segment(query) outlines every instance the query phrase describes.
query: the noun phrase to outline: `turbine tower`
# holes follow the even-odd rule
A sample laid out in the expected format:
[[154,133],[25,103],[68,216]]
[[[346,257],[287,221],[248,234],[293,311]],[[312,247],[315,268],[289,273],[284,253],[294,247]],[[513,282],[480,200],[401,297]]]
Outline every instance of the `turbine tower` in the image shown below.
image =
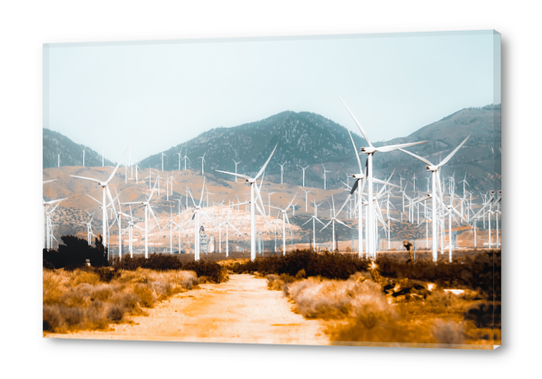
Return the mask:
[[149,212],[153,216],[160,230],[161,228],[155,214],[152,209],[150,202],[152,198],[156,188],[156,182],[150,195],[149,198],[144,201],[130,202],[123,203],[121,204],[133,205],[131,204],[138,205],[144,205],[145,225],[145,230],[144,228],[145,236],[145,258],[148,258],[148,224]]
[[114,203],[108,184],[113,178],[120,165],[126,150],[121,159],[109,177],[105,182],[98,179],[91,178],[73,175],[69,175],[72,177],[81,179],[93,182],[99,185],[102,189],[102,196],[103,200],[102,203],[103,212],[102,223],[103,231],[102,237],[105,242],[107,235],[106,223],[107,225],[107,216],[106,195],[110,201],[112,206],[114,207]]
[[305,170],[310,166],[303,167],[299,165],[296,165],[302,169],[303,177],[302,183],[302,187],[305,188]]
[[205,155],[207,153],[204,153],[204,155],[202,157],[198,157],[198,159],[202,159],[202,171],[201,169],[202,174],[201,174],[203,177],[204,173],[204,169]]
[[281,184],[283,184],[283,173],[284,165],[286,165],[287,162],[282,163],[284,164],[280,164],[278,165],[281,166]]
[[367,154],[366,172],[368,184],[368,212],[366,221],[369,232],[368,234],[369,238],[367,242],[367,249],[368,253],[373,259],[376,258],[376,247],[375,240],[376,230],[374,206],[373,202],[375,201],[373,194],[373,171],[372,162],[374,153],[379,152],[388,152],[402,148],[421,144],[428,141],[422,141],[411,143],[402,144],[378,147],[374,147],[371,143],[365,131],[343,100],[339,96],[339,98],[351,116],[358,127],[362,135],[369,146],[361,148],[361,152]]
[[297,193],[296,193],[287,207],[283,209],[282,208],[274,207],[272,208],[279,210],[282,214],[282,221],[283,245],[283,255],[285,255],[286,249],[286,230],[285,226],[287,221],[290,230],[290,234],[292,235],[292,231],[287,212],[291,206],[297,195]]
[[327,172],[331,172],[330,170],[326,170],[325,166],[322,163],[323,171],[324,169],[323,173],[324,185],[324,190],[327,190],[327,183],[326,185],[327,179]]
[[[251,201],[250,200],[251,210],[251,260],[254,261],[256,256],[255,231],[255,208],[258,208],[258,211],[265,217],[265,213],[263,210],[264,207],[260,192],[258,187],[256,181],[263,173],[268,164],[277,148],[278,144],[277,144],[270,155],[268,159],[254,178],[244,175],[218,170],[215,171],[243,178],[245,179],[247,183],[250,183],[250,187]],[[261,202],[257,205],[256,201]]]
[[442,190],[440,184],[439,172],[440,168],[446,164],[464,144],[470,136],[470,135],[462,142],[443,160],[437,165],[433,165],[430,161],[411,152],[401,149],[400,150],[414,157],[427,165],[426,169],[431,172],[432,180],[432,191],[431,195],[432,199],[432,250],[433,260],[436,262],[438,258],[438,243],[437,220],[437,188],[440,193],[440,197],[442,200]]
[[[241,161],[238,162],[232,159],[235,165],[235,174],[237,174],[237,167],[240,162],[241,164]],[[237,183],[238,179],[237,175],[235,178],[235,182]]]

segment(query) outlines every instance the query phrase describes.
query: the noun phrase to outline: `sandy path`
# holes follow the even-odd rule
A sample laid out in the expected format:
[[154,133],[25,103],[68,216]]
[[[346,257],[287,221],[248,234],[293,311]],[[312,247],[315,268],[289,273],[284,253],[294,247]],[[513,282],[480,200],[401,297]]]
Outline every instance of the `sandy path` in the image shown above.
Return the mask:
[[267,280],[249,275],[231,275],[228,283],[218,284],[201,284],[201,288],[179,294],[147,311],[150,316],[144,317],[140,316],[131,318],[137,324],[128,324],[112,325],[113,331],[102,332],[98,331],[86,331],[70,334],[48,334],[47,337],[64,338],[113,339],[132,340],[160,340],[177,341],[297,344],[329,344],[329,341],[321,330],[321,323],[316,320],[307,320],[291,311],[291,305],[283,295],[282,291],[271,291],[267,289]]

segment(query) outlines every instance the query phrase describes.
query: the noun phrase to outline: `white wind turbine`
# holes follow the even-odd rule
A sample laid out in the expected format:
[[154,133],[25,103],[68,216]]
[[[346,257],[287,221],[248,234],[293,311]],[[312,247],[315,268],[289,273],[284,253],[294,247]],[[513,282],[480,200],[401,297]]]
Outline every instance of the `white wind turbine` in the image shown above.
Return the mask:
[[308,197],[309,193],[313,190],[308,190],[308,191],[303,188],[303,189],[306,194],[306,199],[305,203],[306,207],[304,208],[306,208],[306,212],[308,212],[308,205],[309,199]]
[[326,228],[331,224],[332,224],[332,251],[335,251],[335,243],[336,245],[335,236],[335,222],[337,222],[351,229],[351,227],[340,220],[337,217],[348,202],[350,195],[349,195],[344,203],[337,213],[335,210],[334,201],[333,195],[332,198],[332,208],[331,219],[320,231],[320,232]]
[[102,205],[103,203],[102,209],[103,213],[102,222],[103,232],[102,237],[105,242],[107,235],[106,222],[107,224],[107,207],[106,196],[110,198],[110,203],[114,208],[114,203],[108,184],[113,178],[116,172],[120,165],[126,150],[121,159],[109,177],[106,181],[102,181],[98,179],[91,178],[74,175],[69,175],[72,177],[81,179],[93,182],[99,185],[102,189],[102,199],[103,197]]
[[[169,225],[170,231],[170,254],[173,254],[173,225],[179,226],[173,221],[172,214],[172,209],[170,205],[170,219],[166,225],[167,228]],[[180,228],[179,230],[179,235],[180,233]],[[179,244],[180,246],[180,242],[179,240]]]
[[301,225],[303,226],[312,220],[313,228],[313,246],[316,247],[316,235],[315,233],[316,221],[320,222],[324,227],[325,225],[322,221],[318,219],[317,214],[317,207],[322,203],[318,204],[315,204],[317,203],[313,202],[314,207],[314,214],[303,224]]
[[470,135],[461,143],[443,160],[437,165],[433,165],[430,161],[411,152],[401,149],[400,150],[410,155],[427,164],[426,169],[431,172],[432,176],[432,194],[431,192],[432,202],[432,250],[433,260],[436,262],[438,258],[438,246],[437,219],[437,188],[440,193],[443,193],[440,186],[439,169],[448,162],[470,137]]
[[207,153],[204,153],[202,157],[198,157],[198,159],[202,159],[202,171],[201,169],[202,175],[201,173],[202,177],[204,175],[204,171],[205,155]]
[[282,163],[284,164],[279,164],[280,167],[281,165],[281,184],[283,184],[283,172],[284,166],[285,166],[287,162]]
[[296,165],[302,169],[303,177],[302,183],[302,187],[305,188],[305,170],[310,166],[303,167],[299,165]]
[[179,152],[180,153],[176,153],[174,154],[178,155],[178,163],[179,171],[181,171],[181,153]]
[[144,232],[145,230],[142,228],[136,225],[135,220],[136,220],[133,216],[131,205],[130,206],[130,215],[127,214],[122,212],[118,212],[121,214],[128,220],[128,226],[124,231],[123,233],[127,231],[128,229],[129,247],[130,257],[133,258],[133,229],[134,227]]
[[184,162],[184,170],[188,169],[187,168],[187,164],[186,166],[187,159],[189,161],[191,160],[187,157],[186,153],[183,158]]
[[86,222],[83,222],[81,223],[87,227],[87,242],[90,247],[92,243],[92,241],[91,243],[93,234],[94,235],[92,231],[92,223],[94,215],[94,213],[92,213],[92,214],[87,211],[86,211],[89,216],[90,216],[90,220]]
[[324,185],[324,190],[328,189],[327,188],[327,183],[326,185],[327,177],[327,172],[331,172],[330,170],[326,170],[325,166],[322,163],[323,171],[324,169],[323,173]]
[[85,167],[85,150],[83,150],[83,162],[82,166]]
[[282,208],[274,207],[272,208],[279,210],[282,214],[282,224],[283,244],[283,255],[285,255],[286,249],[286,230],[285,226],[287,221],[290,231],[291,236],[292,232],[291,225],[288,218],[287,212],[291,206],[297,195],[297,193],[296,193],[287,207],[283,209]]
[[161,170],[163,173],[164,169],[164,157],[165,155],[167,160],[167,158],[166,154],[162,153],[161,154],[161,166],[162,170]]
[[339,96],[339,98],[351,116],[358,127],[364,139],[365,139],[369,146],[361,148],[361,152],[367,154],[366,171],[368,190],[368,202],[367,219],[366,221],[369,232],[368,234],[369,238],[367,242],[367,253],[374,258],[376,257],[376,246],[374,238],[376,227],[375,220],[373,188],[373,167],[372,163],[373,159],[373,155],[377,152],[387,152],[427,142],[428,141],[422,141],[388,146],[374,147],[371,143],[365,131],[343,100]]
[[150,204],[153,195],[156,188],[156,183],[152,190],[149,198],[144,201],[127,202],[122,204],[130,205],[134,204],[135,205],[144,205],[144,212],[145,220],[144,218],[145,226],[144,232],[145,234],[145,258],[148,258],[148,224],[149,212],[154,218],[156,223],[161,231],[160,225],[152,208]]
[[186,210],[182,213],[185,213],[191,211],[193,212],[192,220],[194,221],[194,236],[195,240],[194,245],[195,255],[195,259],[197,262],[200,258],[200,240],[199,236],[200,228],[200,213],[207,217],[212,224],[213,222],[209,216],[202,208],[202,204],[205,191],[205,176],[204,178],[200,198],[199,202],[197,206],[191,193],[189,192],[194,207]]
[[[52,236],[51,229],[52,231],[51,215],[56,209],[59,205],[61,201],[65,200],[66,198],[56,200],[48,201],[43,201],[43,204],[46,221],[46,243],[45,245],[46,249],[51,249],[52,241]],[[55,205],[49,210],[47,210],[47,206],[52,206],[50,205]],[[55,181],[53,180],[44,182],[44,184],[50,182]]]
[[[240,162],[241,164],[241,161],[238,162],[232,159],[235,165],[235,174],[237,175],[237,167]],[[236,184],[238,180],[238,178],[236,175],[235,180]]]
[[214,229],[218,228],[219,230],[219,253],[221,253],[222,241],[222,227],[225,226],[226,230],[226,257],[230,256],[229,255],[229,227],[232,227],[239,235],[243,234],[230,222],[231,208],[228,207],[228,216],[225,222],[224,222],[220,224],[215,228]]
[[267,192],[268,198],[268,215],[271,216],[271,206],[270,199],[271,195],[275,194],[275,192],[269,193],[271,192]]
[[[250,204],[251,212],[251,260],[254,261],[256,254],[255,231],[255,209],[258,208],[258,211],[265,217],[264,207],[260,192],[256,181],[262,174],[265,170],[275,151],[278,145],[277,144],[270,155],[268,159],[254,178],[244,175],[218,170],[215,171],[219,172],[224,173],[238,177],[244,178],[248,184],[250,182],[251,198]],[[256,201],[261,202],[257,205]]]

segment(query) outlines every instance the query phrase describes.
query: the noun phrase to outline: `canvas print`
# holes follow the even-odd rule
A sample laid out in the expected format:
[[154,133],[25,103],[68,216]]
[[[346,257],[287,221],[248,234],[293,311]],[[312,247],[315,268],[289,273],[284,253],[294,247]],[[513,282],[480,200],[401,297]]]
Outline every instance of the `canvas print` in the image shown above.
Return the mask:
[[501,168],[500,34],[494,31],[445,32],[128,42],[44,44],[43,195],[43,337],[50,338],[356,346],[492,349],[501,345]]

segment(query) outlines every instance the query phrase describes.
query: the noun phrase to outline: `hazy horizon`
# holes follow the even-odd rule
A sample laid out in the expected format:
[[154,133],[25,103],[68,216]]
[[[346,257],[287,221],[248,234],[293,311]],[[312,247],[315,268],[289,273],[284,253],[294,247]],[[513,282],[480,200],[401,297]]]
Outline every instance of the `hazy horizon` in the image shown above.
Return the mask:
[[[232,127],[261,120],[285,111],[317,113],[359,134],[358,129],[337,97],[341,96],[367,131],[372,141],[380,141],[408,135],[420,128],[464,108],[479,107],[500,102],[499,85],[500,67],[494,67],[495,48],[493,31],[450,32],[278,38],[65,44],[44,45],[44,127],[61,133],[77,143],[85,145],[100,153],[104,149],[107,160],[118,161],[126,147],[130,147],[135,162],[193,138],[208,130],[219,127]],[[151,133],[159,138],[148,138]]]

